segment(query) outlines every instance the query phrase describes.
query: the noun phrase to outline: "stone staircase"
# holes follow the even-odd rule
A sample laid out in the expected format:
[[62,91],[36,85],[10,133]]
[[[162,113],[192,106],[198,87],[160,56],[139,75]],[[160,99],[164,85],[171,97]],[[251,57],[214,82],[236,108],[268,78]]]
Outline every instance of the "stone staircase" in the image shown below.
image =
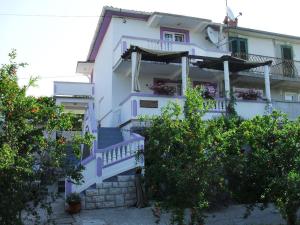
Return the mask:
[[84,122],[85,130],[95,136],[95,138],[89,155],[79,162],[85,168],[82,172],[83,181],[79,184],[75,184],[70,180],[65,180],[65,194],[66,196],[71,193],[80,193],[82,197],[82,205],[84,209],[108,208],[112,207],[129,206],[134,205],[136,201],[136,190],[134,182],[134,176],[130,175],[136,168],[144,165],[143,157],[137,157],[138,153],[144,150],[144,137],[141,136],[135,133],[131,133],[124,139],[120,128],[114,127],[96,127],[95,113],[91,104],[89,106],[85,113]]
[[136,202],[136,189],[134,179],[134,175],[119,175],[113,178],[116,179],[108,179],[111,181],[105,181],[101,183],[96,183],[95,187],[87,189],[83,198],[82,199],[82,205],[84,209],[88,209],[109,208],[116,207],[133,206]]

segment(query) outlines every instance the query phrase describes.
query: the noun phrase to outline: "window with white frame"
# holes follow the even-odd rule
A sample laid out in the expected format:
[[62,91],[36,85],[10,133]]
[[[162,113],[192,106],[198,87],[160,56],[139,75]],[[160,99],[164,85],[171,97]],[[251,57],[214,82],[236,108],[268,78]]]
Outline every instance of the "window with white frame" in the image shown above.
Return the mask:
[[293,92],[285,92],[285,96],[284,94],[285,101],[297,101],[297,94]]
[[164,32],[163,34],[165,42],[166,41],[182,42],[185,42],[186,36],[185,38],[185,34],[181,33],[171,32]]

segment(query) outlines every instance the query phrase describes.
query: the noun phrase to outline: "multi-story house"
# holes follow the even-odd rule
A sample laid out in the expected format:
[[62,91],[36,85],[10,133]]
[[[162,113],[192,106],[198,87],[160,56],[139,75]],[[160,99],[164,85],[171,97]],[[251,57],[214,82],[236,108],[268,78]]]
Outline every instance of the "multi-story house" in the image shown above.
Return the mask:
[[[188,81],[193,86],[201,85],[208,96],[215,99],[214,107],[204,116],[210,118],[221,115],[226,112],[226,103],[232,94],[236,97],[235,109],[240,116],[247,118],[267,113],[274,109],[286,112],[290,119],[295,119],[300,113],[300,63],[300,37],[281,34],[233,26],[234,23],[222,24],[215,23],[207,19],[157,12],[152,13],[106,7],[104,7],[97,26],[86,61],[78,63],[76,72],[86,74],[90,79],[90,83],[54,82],[54,93],[58,104],[63,104],[67,110],[75,111],[84,114],[84,121],[83,130],[94,134],[96,138],[92,150],[85,150],[82,162],[86,168],[83,174],[85,183],[81,185],[74,185],[69,182],[66,183],[67,192],[84,192],[88,195],[93,193],[93,187],[103,187],[102,183],[122,173],[132,170],[137,166],[135,156],[136,151],[143,148],[143,137],[131,132],[135,127],[144,125],[137,119],[143,115],[158,115],[161,109],[170,101],[177,101],[183,105]],[[127,204],[125,196],[119,196],[118,200],[114,199],[111,203],[101,204],[97,207]],[[93,208],[98,206],[95,202],[89,202],[86,197],[86,208]]]

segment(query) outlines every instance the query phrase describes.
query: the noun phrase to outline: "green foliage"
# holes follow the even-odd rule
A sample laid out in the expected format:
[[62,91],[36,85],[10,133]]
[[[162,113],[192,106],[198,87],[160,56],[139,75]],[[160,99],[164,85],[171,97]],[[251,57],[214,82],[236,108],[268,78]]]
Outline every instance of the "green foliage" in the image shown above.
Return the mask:
[[184,108],[173,102],[163,109],[161,115],[143,119],[150,120],[151,126],[145,130],[146,141],[145,152],[145,173],[148,190],[157,202],[155,212],[160,212],[160,208],[172,211],[171,224],[184,224],[184,210],[189,209],[190,214],[189,224],[204,224],[204,210],[216,204],[229,198],[237,202],[247,204],[249,209],[248,214],[256,205],[263,209],[267,207],[268,203],[274,203],[286,220],[288,225],[295,225],[297,220],[297,211],[300,205],[300,119],[293,121],[288,120],[286,115],[274,111],[270,115],[258,116],[248,120],[243,120],[234,113],[230,113],[223,117],[209,120],[202,120],[203,116],[208,109],[211,103],[206,103],[202,98],[198,89],[188,89]]
[[289,121],[285,115],[274,111],[271,115],[257,116],[250,120],[243,121],[239,126],[224,133],[224,139],[223,143],[220,147],[225,154],[224,161],[225,175],[229,182],[229,188],[232,192],[234,198],[240,202],[250,204],[250,209],[257,203],[262,203],[265,208],[269,202],[273,202],[280,211],[283,217],[287,220],[287,224],[296,224],[296,213],[300,206],[299,178],[300,174],[300,125],[299,121]]
[[161,202],[162,208],[172,211],[172,224],[184,224],[184,209],[190,208],[192,213],[190,218],[191,224],[202,224],[204,219],[203,212],[224,188],[224,179],[220,176],[219,163],[221,163],[221,159],[215,151],[210,151],[211,147],[216,137],[212,131],[213,123],[209,127],[201,118],[210,106],[212,102],[204,102],[199,89],[188,89],[186,96],[186,101],[184,109],[178,104],[173,102],[163,109],[161,115],[150,118],[152,124],[146,131],[146,137],[148,137],[145,148],[146,170],[146,182],[154,198]]
[[78,183],[81,179],[81,173],[82,167],[71,164],[68,160],[66,148],[69,145],[73,145],[73,154],[79,157],[80,153],[80,143],[91,144],[91,136],[87,135],[83,137],[79,136],[75,137],[71,142],[62,137],[58,138],[53,138],[56,131],[70,131],[73,127],[71,115],[64,113],[62,108],[55,105],[53,98],[43,97],[37,98],[30,96],[26,96],[27,89],[34,84],[36,78],[31,78],[29,84],[19,88],[17,81],[17,69],[26,65],[15,63],[16,52],[9,53],[10,59],[10,64],[4,65],[0,69],[0,117],[1,121],[0,136],[0,197],[1,201],[0,208],[0,224],[6,225],[17,224],[22,224],[21,213],[26,211],[37,217],[36,222],[38,224],[38,214],[35,212],[37,207],[45,208],[50,213],[49,202],[52,199],[47,198],[47,186],[55,183],[59,179],[68,177]]

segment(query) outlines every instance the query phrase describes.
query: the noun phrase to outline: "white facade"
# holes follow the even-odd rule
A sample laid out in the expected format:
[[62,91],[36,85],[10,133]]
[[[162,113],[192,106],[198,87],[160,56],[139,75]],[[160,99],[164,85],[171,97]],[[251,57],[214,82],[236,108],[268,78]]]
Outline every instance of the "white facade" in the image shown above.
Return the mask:
[[[291,36],[271,33],[243,28],[231,29],[226,29],[226,25],[222,25],[223,34],[219,33],[219,38],[224,39],[220,47],[208,40],[206,29],[210,25],[217,33],[221,25],[206,19],[196,18],[160,13],[148,13],[104,7],[88,57],[88,62],[94,61],[91,81],[94,85],[93,101],[95,110],[95,117],[99,124],[104,127],[119,126],[131,120],[130,113],[124,109],[125,105],[119,105],[133,93],[131,86],[132,82],[132,66],[130,61],[121,58],[122,54],[132,45],[153,50],[160,50],[169,52],[180,51],[188,51],[190,55],[218,57],[231,54],[227,38],[240,38],[246,40],[248,60],[256,61],[258,56],[262,61],[273,60],[270,70],[270,91],[272,101],[281,101],[281,107],[285,100],[300,101],[300,63],[296,60],[300,60],[300,38]],[[165,64],[154,62],[142,61],[139,78],[140,88],[140,96],[136,107],[140,108],[139,101],[144,99],[142,93],[146,95],[154,101],[155,95],[149,97],[154,92],[148,87],[153,85],[155,79],[180,81],[182,73],[180,64]],[[244,71],[237,73],[230,73],[230,90],[240,90],[252,89],[263,93],[262,99],[266,99],[265,84],[262,67],[259,73]],[[224,73],[221,71],[200,69],[190,64],[190,68],[188,76],[192,82],[209,82],[216,85],[217,97],[225,97]],[[282,54],[281,46],[292,47],[292,61],[293,72],[292,76],[272,73],[274,69],[282,72],[283,68],[278,66],[282,60]],[[152,115],[152,111],[160,112],[160,107],[165,105],[168,101],[162,104],[161,98],[157,98],[159,107],[154,110],[153,108],[138,110],[139,113]],[[238,102],[237,110],[245,117],[249,116],[243,108],[248,106],[247,101]],[[174,41],[175,34],[180,35],[184,42]],[[174,96],[164,96],[167,100],[172,100]],[[165,33],[174,38],[166,40]],[[279,109],[289,108],[289,114],[292,108],[288,106]],[[258,105],[265,104],[261,100]],[[257,110],[257,114],[261,114],[261,110]],[[126,108],[131,111],[131,105]],[[128,121],[123,120],[128,117]]]
[[[124,141],[104,149],[98,149],[96,137],[90,156],[82,162],[87,168],[84,172],[85,185],[75,186],[67,181],[66,186],[67,190],[80,192],[92,185],[105,179],[136,167],[133,157],[137,151],[143,148],[144,139],[136,134],[126,133],[131,127],[148,125],[139,121],[139,117],[145,115],[151,116],[160,114],[162,108],[171,101],[175,101],[183,106],[187,78],[194,85],[202,85],[215,100],[213,107],[206,113],[205,118],[213,118],[226,113],[226,105],[231,92],[237,97],[235,108],[238,114],[245,118],[250,118],[268,113],[271,108],[283,111],[292,119],[296,119],[300,114],[300,37],[296,37],[239,27],[231,28],[205,19],[161,13],[150,13],[104,7],[90,49],[86,62],[78,62],[77,71],[90,76],[90,83],[55,82],[54,91],[57,103],[65,105],[69,111],[85,114],[84,121],[84,132],[89,132],[97,137],[97,130],[101,127],[115,127],[122,128]],[[132,52],[131,46],[160,52],[182,54],[176,61],[168,62],[143,58],[143,53]],[[228,59],[231,55],[244,59],[252,63],[261,63],[259,67],[241,71],[234,71],[234,64]],[[218,34],[219,44],[214,44],[209,40],[206,30],[209,26]],[[166,94],[158,90],[154,91],[151,85],[162,85],[172,90]],[[210,61],[222,63],[212,68],[198,66]]]

